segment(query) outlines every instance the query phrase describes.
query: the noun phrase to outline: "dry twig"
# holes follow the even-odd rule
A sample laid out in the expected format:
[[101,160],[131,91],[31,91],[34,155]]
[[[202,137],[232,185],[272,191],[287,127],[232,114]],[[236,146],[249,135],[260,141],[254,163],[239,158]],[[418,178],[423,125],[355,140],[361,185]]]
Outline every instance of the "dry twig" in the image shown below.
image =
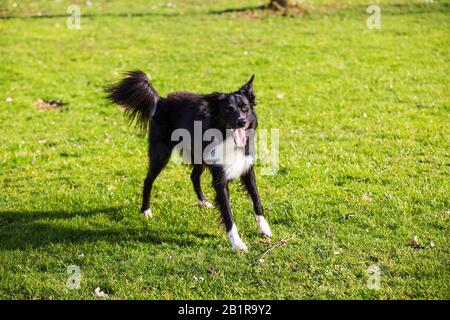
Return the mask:
[[288,241],[292,240],[295,236],[296,235],[294,235],[287,239],[283,239],[278,242],[263,253],[260,258],[259,261],[261,262],[265,261],[262,259],[271,251],[276,248],[283,246],[288,243]]

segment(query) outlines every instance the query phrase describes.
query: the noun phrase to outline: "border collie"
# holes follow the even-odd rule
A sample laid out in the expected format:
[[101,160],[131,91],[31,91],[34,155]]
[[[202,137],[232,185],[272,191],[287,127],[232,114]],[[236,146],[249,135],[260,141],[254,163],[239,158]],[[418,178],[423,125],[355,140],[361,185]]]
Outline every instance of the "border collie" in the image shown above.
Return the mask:
[[[239,178],[252,199],[257,227],[260,234],[271,238],[271,230],[264,216],[263,209],[257,189],[254,168],[254,141],[250,133],[254,133],[257,127],[257,119],[254,108],[256,104],[253,83],[254,76],[237,91],[230,93],[197,94],[186,92],[177,92],[169,94],[166,98],[160,96],[151,84],[144,72],[138,70],[127,73],[123,79],[107,88],[107,100],[125,107],[125,114],[145,133],[149,132],[149,169],[144,183],[141,212],[148,218],[152,216],[150,205],[150,195],[154,181],[168,162],[173,150],[177,150],[178,140],[173,138],[176,131],[188,132],[189,136],[188,148],[184,148],[182,156],[189,158],[193,166],[191,178],[200,206],[210,208],[214,207],[203,195],[200,178],[205,168],[209,168],[213,179],[212,183],[216,193],[216,203],[220,210],[232,248],[247,250],[246,244],[241,240],[234,222],[230,205],[228,184],[231,180]],[[207,135],[211,131],[215,133]]]

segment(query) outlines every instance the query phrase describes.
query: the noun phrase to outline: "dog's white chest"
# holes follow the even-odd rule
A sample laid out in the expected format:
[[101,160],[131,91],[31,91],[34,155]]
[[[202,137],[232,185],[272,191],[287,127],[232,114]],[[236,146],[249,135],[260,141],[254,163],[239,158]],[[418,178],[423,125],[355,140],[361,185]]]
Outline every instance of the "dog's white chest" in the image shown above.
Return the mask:
[[252,157],[245,155],[243,148],[236,148],[232,153],[230,157],[232,159],[227,159],[223,165],[225,173],[226,179],[229,180],[237,178],[241,176],[248,171],[253,162]]
[[253,163],[253,159],[250,155],[245,155],[245,148],[237,147],[232,139],[226,139],[225,141],[217,145],[212,150],[205,158],[208,163],[212,163],[217,164],[222,166],[224,170],[226,179],[231,180],[237,178],[241,176],[248,171],[250,167]]

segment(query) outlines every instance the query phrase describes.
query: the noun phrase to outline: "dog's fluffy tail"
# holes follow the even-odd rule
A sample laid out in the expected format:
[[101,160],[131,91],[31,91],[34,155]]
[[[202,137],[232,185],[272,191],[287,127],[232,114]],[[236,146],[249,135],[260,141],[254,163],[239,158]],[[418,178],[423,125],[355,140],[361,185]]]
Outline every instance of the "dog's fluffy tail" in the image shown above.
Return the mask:
[[107,99],[125,108],[125,113],[131,122],[135,121],[136,126],[146,133],[148,130],[151,118],[155,114],[158,103],[161,99],[159,95],[148,80],[148,76],[143,72],[139,70],[135,70],[126,73],[125,77],[117,83],[110,86],[106,89],[107,95]]

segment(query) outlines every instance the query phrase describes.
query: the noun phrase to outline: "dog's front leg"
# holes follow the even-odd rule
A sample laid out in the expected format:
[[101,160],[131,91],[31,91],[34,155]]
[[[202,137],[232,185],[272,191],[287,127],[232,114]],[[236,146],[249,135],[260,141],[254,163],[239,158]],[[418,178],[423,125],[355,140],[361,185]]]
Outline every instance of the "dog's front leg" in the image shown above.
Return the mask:
[[247,250],[247,247],[240,237],[233,219],[232,213],[229,201],[229,194],[227,185],[222,168],[212,168],[211,171],[213,178],[213,185],[216,192],[216,202],[221,212],[223,221],[225,225],[227,234],[233,248],[241,250]]
[[269,225],[265,219],[263,209],[257,189],[256,184],[256,178],[253,165],[246,174],[241,177],[241,179],[253,202],[254,209],[255,213],[255,218],[258,230],[260,234],[269,237],[273,236],[272,235]]

